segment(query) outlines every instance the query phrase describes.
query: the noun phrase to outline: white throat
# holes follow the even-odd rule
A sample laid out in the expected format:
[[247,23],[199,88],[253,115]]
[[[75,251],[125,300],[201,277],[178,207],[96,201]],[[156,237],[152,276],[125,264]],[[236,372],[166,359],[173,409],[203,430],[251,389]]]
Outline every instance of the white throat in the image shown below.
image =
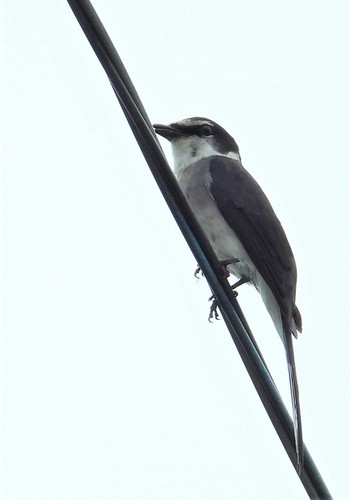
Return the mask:
[[241,160],[239,153],[230,152],[224,155],[220,153],[205,139],[195,136],[180,137],[172,141],[171,144],[174,161],[174,172],[178,180],[182,172],[193,164],[204,158],[218,155],[237,160],[240,162]]

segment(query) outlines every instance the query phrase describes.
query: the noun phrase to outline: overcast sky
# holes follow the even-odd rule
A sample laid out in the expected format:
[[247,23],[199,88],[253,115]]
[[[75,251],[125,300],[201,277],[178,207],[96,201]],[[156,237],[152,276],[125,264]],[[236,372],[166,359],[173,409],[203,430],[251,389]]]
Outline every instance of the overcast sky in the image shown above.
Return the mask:
[[[196,263],[166,205],[137,146],[106,77],[66,1],[3,0],[2,42],[5,52],[2,63],[3,216],[3,336],[2,340],[3,392],[3,499],[165,500],[304,499],[307,496],[267,416],[222,321],[210,325],[207,320],[209,291],[204,279],[193,278]],[[244,164],[265,190],[286,230],[298,264],[297,304],[303,316],[304,332],[295,343],[306,445],[335,499],[349,498],[350,326],[350,176],[349,172],[350,78],[350,10],[349,1],[303,0],[228,1],[94,0],[95,7],[126,66],[152,122],[167,123],[191,116],[206,116],[225,126],[238,142]],[[290,396],[283,346],[255,289],[242,286],[238,297],[288,407]],[[171,161],[170,146],[162,139],[165,152]]]

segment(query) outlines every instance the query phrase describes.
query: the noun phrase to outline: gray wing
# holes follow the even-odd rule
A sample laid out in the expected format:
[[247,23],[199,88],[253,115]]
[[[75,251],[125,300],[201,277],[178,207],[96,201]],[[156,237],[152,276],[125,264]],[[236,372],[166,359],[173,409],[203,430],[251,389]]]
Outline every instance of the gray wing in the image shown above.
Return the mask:
[[295,305],[295,296],[297,272],[293,254],[284,231],[269,201],[258,184],[248,172],[237,161],[220,157],[211,157],[209,165],[209,169],[212,181],[209,187],[210,193],[218,208],[228,224],[234,230],[252,261],[272,291],[281,310],[284,332],[284,341],[286,352],[293,409],[293,417],[297,460],[299,474],[303,463],[303,443],[301,414],[297,379],[291,332],[293,319],[297,329],[301,332],[301,316]]
[[290,321],[294,312],[297,271],[293,254],[283,228],[266,196],[256,181],[242,166],[239,162],[232,159],[214,156],[210,159],[209,168],[212,181],[209,187],[210,193],[218,208],[228,224],[234,230],[252,261],[274,295],[281,310],[282,316]]

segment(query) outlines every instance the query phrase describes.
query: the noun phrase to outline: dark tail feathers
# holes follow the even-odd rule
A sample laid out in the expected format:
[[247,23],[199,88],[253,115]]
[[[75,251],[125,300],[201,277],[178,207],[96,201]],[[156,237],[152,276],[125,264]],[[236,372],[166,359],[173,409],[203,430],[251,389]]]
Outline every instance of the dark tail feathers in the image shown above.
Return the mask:
[[[304,450],[302,430],[302,425],[298,386],[294,353],[292,336],[289,330],[285,331],[285,345],[290,385],[292,404],[293,412],[294,434],[295,438],[296,454],[298,470],[299,476],[303,465],[304,454]],[[297,308],[295,308],[294,315],[294,319],[297,329],[301,332],[301,317]]]

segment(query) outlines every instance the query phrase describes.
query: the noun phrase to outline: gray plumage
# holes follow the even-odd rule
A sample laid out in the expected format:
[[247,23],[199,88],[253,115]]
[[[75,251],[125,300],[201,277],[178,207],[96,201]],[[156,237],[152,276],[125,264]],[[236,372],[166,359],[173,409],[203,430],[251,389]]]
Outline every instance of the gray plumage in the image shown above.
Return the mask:
[[238,259],[237,263],[228,265],[229,271],[238,278],[247,278],[258,290],[278,332],[284,344],[287,358],[293,408],[293,414],[297,459],[300,469],[303,458],[303,445],[300,406],[292,339],[292,334],[297,338],[297,332],[302,330],[301,317],[295,303],[297,272],[294,257],[285,233],[269,201],[259,185],[242,165],[238,147],[234,140],[224,129],[214,122],[205,118],[191,118],[169,125],[155,125],[156,132],[171,141],[175,163],[175,173],[179,183],[195,215],[206,234],[219,260]]

